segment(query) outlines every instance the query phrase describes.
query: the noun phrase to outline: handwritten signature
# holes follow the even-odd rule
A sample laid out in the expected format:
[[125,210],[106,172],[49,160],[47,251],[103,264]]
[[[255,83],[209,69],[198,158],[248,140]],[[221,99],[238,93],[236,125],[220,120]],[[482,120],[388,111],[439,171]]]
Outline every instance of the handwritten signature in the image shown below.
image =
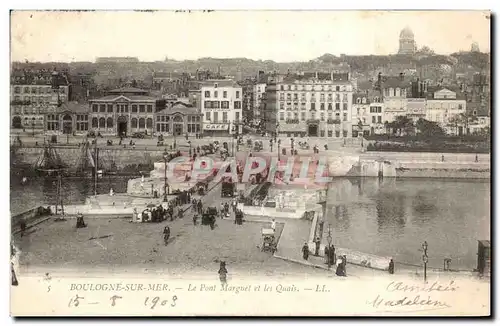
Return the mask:
[[388,307],[410,307],[418,306],[425,307],[442,308],[451,307],[445,302],[431,299],[429,295],[427,298],[424,298],[419,295],[412,297],[405,296],[404,298],[394,300],[394,299],[388,300],[378,295],[373,301],[369,301],[368,304],[373,306],[375,308],[380,308],[381,306]]
[[454,292],[459,288],[454,281],[450,281],[448,284],[444,285],[436,281],[432,285],[428,286],[427,285],[423,286],[414,285],[406,284],[403,282],[392,282],[387,285],[386,290],[390,292],[395,292],[399,291],[404,292],[428,292],[426,293],[435,292]]

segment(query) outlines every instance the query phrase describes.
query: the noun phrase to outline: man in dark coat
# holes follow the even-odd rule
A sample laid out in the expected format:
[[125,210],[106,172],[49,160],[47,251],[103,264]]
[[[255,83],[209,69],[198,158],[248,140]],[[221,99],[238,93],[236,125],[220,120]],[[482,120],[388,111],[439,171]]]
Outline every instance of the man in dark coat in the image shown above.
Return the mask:
[[319,256],[320,245],[321,243],[320,237],[316,237],[315,242],[315,256]]
[[336,254],[334,245],[330,245],[329,252],[329,257],[331,264],[335,264],[336,262]]
[[304,243],[304,246],[302,248],[303,258],[304,260],[308,260],[309,254],[309,248],[307,243]]
[[389,274],[394,274],[394,270],[395,268],[393,259],[391,259],[389,263],[389,267],[388,270]]
[[164,241],[165,247],[168,243],[168,242],[170,235],[170,230],[169,226],[166,226],[163,231]]

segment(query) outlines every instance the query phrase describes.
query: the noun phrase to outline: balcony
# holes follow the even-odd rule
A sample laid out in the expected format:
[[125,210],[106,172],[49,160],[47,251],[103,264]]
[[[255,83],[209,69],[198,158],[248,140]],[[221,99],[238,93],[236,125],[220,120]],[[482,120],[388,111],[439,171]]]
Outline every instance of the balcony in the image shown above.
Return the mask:
[[308,123],[318,123],[321,121],[318,119],[307,119],[306,122],[306,123],[310,124]]
[[342,122],[338,119],[333,119],[329,118],[328,120],[327,118],[327,124],[339,124]]
[[297,124],[299,123],[299,119],[286,119],[286,124]]

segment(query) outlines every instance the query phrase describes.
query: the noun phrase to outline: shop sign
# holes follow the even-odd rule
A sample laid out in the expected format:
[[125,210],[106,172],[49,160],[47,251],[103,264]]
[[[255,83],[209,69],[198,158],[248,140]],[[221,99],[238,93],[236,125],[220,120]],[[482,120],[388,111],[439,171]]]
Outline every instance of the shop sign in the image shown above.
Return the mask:
[[204,125],[204,129],[207,130],[215,130],[213,131],[220,130],[228,130],[229,125],[225,124],[206,124],[208,125]]

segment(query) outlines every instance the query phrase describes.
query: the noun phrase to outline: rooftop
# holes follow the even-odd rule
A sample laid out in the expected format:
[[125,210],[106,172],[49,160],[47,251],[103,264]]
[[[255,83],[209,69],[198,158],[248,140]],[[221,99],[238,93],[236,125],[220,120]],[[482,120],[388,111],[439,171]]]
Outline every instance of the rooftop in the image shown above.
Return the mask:
[[148,91],[143,89],[131,87],[123,87],[125,88],[114,89],[107,92],[107,93],[114,94],[132,93],[139,94],[147,94],[148,92]]
[[81,104],[77,102],[67,102],[62,104],[62,105],[57,107],[56,111],[59,113],[67,112],[69,111],[73,113],[88,113],[88,105],[86,104]]
[[210,80],[202,81],[201,84],[202,87],[214,87],[215,84],[218,84],[218,87],[231,87],[242,88],[237,83],[232,80],[228,79],[223,79],[219,80]]
[[133,101],[137,102],[142,101],[156,101],[157,99],[156,97],[141,95],[123,95],[115,94],[113,95],[107,95],[103,97],[93,99],[90,101],[115,101],[121,98],[122,99],[126,101]]

